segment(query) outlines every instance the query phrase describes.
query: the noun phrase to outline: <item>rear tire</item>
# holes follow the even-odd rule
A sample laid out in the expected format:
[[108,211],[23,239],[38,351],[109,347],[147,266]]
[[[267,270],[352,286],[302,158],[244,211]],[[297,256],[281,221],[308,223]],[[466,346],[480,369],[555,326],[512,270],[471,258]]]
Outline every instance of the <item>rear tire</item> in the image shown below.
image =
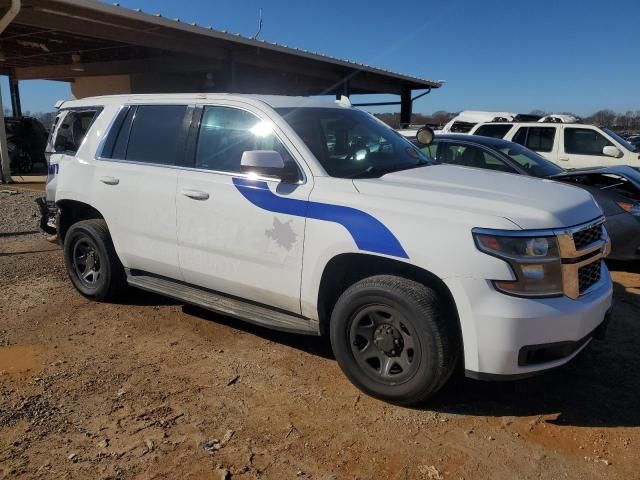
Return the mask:
[[85,296],[91,299],[100,301],[111,300],[117,297],[126,287],[126,278],[124,269],[115,251],[106,223],[103,219],[91,219],[78,222],[72,225],[66,234],[64,242],[64,260],[70,279],[77,290]]
[[365,393],[383,400],[402,405],[411,405],[423,402],[441,388],[450,377],[456,365],[460,350],[460,346],[453,319],[444,318],[442,314],[446,310],[433,290],[415,281],[389,275],[381,275],[364,279],[351,286],[339,298],[333,310],[330,326],[331,342],[335,357],[346,376]]

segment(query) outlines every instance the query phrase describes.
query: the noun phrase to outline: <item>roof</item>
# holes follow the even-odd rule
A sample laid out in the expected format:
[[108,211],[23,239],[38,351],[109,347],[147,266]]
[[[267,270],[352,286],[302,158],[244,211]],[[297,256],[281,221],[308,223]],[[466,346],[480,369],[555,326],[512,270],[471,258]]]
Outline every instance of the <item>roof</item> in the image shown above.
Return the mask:
[[[507,147],[514,145],[514,142],[500,138],[480,136],[481,135],[473,135],[457,133],[435,133],[434,140],[451,140],[468,142],[500,148]],[[403,130],[398,130],[399,133],[411,140],[415,139],[417,131]]]
[[[13,71],[19,79],[40,78],[67,79],[82,76],[138,72],[170,71],[177,73],[194,70],[206,72],[229,71],[238,64],[238,72],[231,73],[242,79],[248,75],[244,67],[260,68],[274,74],[260,78],[265,82],[279,80],[281,72],[287,72],[290,83],[304,83],[305,79],[325,80],[316,84],[337,87],[336,83],[346,78],[352,82],[351,93],[398,93],[401,87],[412,89],[440,88],[442,82],[391,71],[378,67],[259,39],[250,38],[239,34],[164,17],[159,13],[153,14],[89,0],[23,0],[20,13],[0,37],[3,61],[0,61],[0,73],[7,74]],[[0,0],[0,5],[9,6],[9,0]],[[245,91],[253,91],[249,88],[240,88]]]
[[487,145],[499,148],[507,147],[512,145],[515,143],[501,138],[479,136],[481,135],[472,135],[464,134],[452,133],[450,134],[436,134],[436,139],[443,140],[451,140],[471,142],[483,145]]
[[572,123],[550,122],[534,122],[482,122],[477,125],[510,125],[515,126],[542,127],[552,127],[557,125],[568,126],[588,127],[595,125],[580,123]]
[[59,108],[63,109],[76,107],[97,106],[111,104],[134,103],[141,103],[148,102],[152,103],[193,102],[199,103],[204,101],[220,99],[235,100],[246,100],[252,103],[257,102],[262,102],[274,108],[298,108],[303,107],[326,108],[343,108],[335,102],[314,98],[295,96],[263,95],[222,93],[191,93],[171,94],[158,93],[156,94],[131,94],[98,96],[66,101],[61,103]]
[[452,121],[469,122],[473,122],[475,123],[492,121],[495,118],[503,118],[511,120],[517,115],[516,113],[506,112],[477,111],[467,110],[460,112],[457,116],[452,119]]

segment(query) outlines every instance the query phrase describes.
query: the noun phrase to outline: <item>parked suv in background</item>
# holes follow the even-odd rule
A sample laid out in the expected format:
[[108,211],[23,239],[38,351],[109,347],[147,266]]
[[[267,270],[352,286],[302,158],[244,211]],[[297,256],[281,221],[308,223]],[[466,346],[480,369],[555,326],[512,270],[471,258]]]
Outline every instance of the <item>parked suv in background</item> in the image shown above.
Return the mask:
[[577,168],[619,165],[628,165],[636,168],[640,167],[640,153],[636,147],[608,128],[600,128],[595,125],[555,123],[483,123],[475,125],[468,134],[499,138],[503,138],[525,146],[564,168]]
[[[586,191],[554,183],[432,163],[419,149],[369,114],[350,107],[307,98],[219,94],[117,96],[69,101],[60,106],[66,117],[91,110],[95,115],[83,141],[51,156],[56,178],[57,228],[71,282],[83,295],[98,300],[112,299],[128,284],[272,328],[313,335],[329,334],[335,356],[346,375],[363,391],[389,401],[407,405],[425,400],[446,383],[460,360],[472,378],[515,378],[565,364],[603,330],[612,298],[612,283],[603,259],[610,246],[601,210]],[[59,125],[54,133],[54,145],[64,132]]]

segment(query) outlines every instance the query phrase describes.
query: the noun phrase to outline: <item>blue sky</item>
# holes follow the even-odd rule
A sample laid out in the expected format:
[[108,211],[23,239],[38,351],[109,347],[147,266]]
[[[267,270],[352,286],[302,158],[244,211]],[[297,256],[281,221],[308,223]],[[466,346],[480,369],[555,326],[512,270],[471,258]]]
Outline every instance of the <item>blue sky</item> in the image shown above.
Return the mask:
[[[263,7],[264,25],[260,38],[436,80],[446,79],[444,87],[416,102],[414,111],[429,113],[440,109],[452,111],[472,109],[526,112],[535,109],[550,111],[571,111],[583,116],[604,107],[620,111],[640,109],[640,1],[544,0],[508,2],[497,0],[421,0],[414,2],[309,0],[305,1],[215,0],[120,0],[120,5],[166,16],[251,36],[256,32],[259,7]],[[21,82],[23,110],[46,111],[57,99],[70,97],[69,87],[62,82]],[[7,82],[2,82],[4,106],[8,105]]]

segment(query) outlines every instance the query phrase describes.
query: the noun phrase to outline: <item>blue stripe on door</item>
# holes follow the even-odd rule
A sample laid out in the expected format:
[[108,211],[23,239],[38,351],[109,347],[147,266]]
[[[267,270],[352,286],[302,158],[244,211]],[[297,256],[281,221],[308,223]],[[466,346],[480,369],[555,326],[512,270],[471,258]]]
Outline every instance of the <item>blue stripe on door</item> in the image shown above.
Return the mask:
[[233,183],[241,194],[250,202],[258,207],[268,211],[296,216],[337,223],[343,226],[350,234],[360,250],[404,258],[409,258],[399,241],[387,227],[374,217],[362,211],[348,207],[281,197],[271,192],[266,181],[255,181],[242,178],[233,178]]

